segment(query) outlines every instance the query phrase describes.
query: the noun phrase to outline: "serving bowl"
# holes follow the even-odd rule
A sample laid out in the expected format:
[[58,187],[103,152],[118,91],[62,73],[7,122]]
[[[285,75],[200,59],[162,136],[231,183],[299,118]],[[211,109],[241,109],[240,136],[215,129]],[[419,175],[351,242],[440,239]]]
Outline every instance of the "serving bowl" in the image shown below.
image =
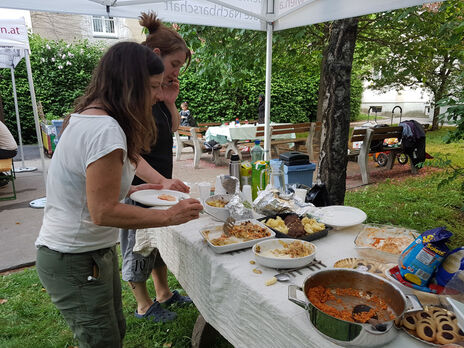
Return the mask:
[[206,212],[207,212],[218,219],[217,220],[222,221],[226,220],[230,215],[228,208],[224,207],[215,207],[208,204],[208,202],[220,201],[226,204],[228,203],[233,196],[234,195],[228,194],[217,194],[207,198],[204,203],[204,208]]
[[[262,241],[254,245],[252,250],[254,254],[257,263],[263,266],[279,269],[292,268],[297,268],[305,266],[314,260],[317,248],[314,244],[306,241],[295,239],[283,238],[281,239],[271,239]],[[275,255],[271,253],[271,250],[278,249],[284,249],[284,245],[292,243],[293,242],[300,242],[312,249],[312,253],[308,256],[291,258],[290,256],[286,255]]]

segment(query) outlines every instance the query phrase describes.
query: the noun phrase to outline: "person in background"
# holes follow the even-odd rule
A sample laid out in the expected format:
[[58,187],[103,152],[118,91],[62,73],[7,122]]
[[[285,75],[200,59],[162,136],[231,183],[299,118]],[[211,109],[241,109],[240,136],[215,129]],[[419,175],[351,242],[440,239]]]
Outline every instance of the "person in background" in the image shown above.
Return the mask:
[[188,108],[188,102],[182,102],[181,105],[180,118],[181,116],[181,126],[186,126],[195,127],[197,126],[197,122],[196,121],[191,114],[190,110]]
[[259,94],[258,99],[259,102],[258,107],[258,123],[260,124],[264,124],[265,122],[265,107],[264,96],[263,94]]
[[[182,37],[174,30],[164,25],[154,13],[142,13],[139,23],[148,30],[148,35],[142,44],[148,47],[156,54],[161,57],[165,67],[161,99],[152,109],[153,118],[158,128],[158,136],[156,144],[152,146],[150,151],[142,156],[146,162],[146,166],[153,168],[168,180],[172,178],[173,164],[172,148],[173,144],[173,134],[178,128],[180,124],[180,116],[175,103],[179,93],[179,82],[178,77],[180,69],[186,62],[189,66],[191,53]],[[179,292],[170,290],[167,279],[167,267],[157,249],[146,257],[132,251],[135,244],[136,229],[121,229],[120,234],[121,251],[123,256],[122,275],[123,280],[128,282],[137,302],[136,317],[156,322],[165,322],[175,319],[178,314],[168,309],[175,305],[186,305],[192,303],[191,299],[187,296],[182,296]],[[151,183],[157,182],[155,177],[143,177],[135,176],[133,184]],[[149,295],[146,283],[151,274],[157,298],[153,298]],[[176,187],[170,187],[183,192],[189,192],[189,188],[178,180],[173,182]]]
[[118,228],[147,228],[181,224],[199,217],[202,206],[198,200],[186,199],[162,212],[121,203],[122,199],[136,190],[153,188],[160,189],[162,185],[146,184],[134,188],[131,184],[135,173],[143,178],[152,174],[140,166],[140,153],[148,151],[157,134],[157,129],[151,114],[151,106],[161,99],[164,66],[160,58],[148,48],[133,42],[121,42],[109,48],[100,61],[84,94],[77,102],[75,112],[66,119],[63,131],[49,167],[47,185],[47,199],[42,226],[36,242],[37,252],[36,266],[40,281],[79,341],[79,347],[122,347],[126,326],[122,308],[120,275],[116,247],[118,240]]
[[4,123],[0,121],[0,159],[6,159],[13,158],[16,156],[18,147],[16,142],[10,131],[9,131],[7,127]]

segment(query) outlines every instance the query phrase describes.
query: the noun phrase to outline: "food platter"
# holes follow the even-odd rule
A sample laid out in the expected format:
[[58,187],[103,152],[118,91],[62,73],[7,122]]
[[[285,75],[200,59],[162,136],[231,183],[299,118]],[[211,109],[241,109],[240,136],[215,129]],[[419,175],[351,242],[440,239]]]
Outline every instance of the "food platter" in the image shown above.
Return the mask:
[[[200,233],[206,242],[213,251],[217,253],[225,253],[233,251],[252,247],[255,244],[263,240],[273,238],[274,238],[276,233],[257,220],[252,219],[235,222],[236,226],[241,224],[250,223],[257,226],[256,231],[259,228],[263,230],[265,234],[255,239],[251,239],[247,240],[242,238],[238,238],[234,236],[229,237],[223,236],[223,223],[213,225],[200,229]],[[227,244],[218,243],[218,239],[223,243],[225,239]]]
[[[307,228],[308,224],[304,223],[303,228],[305,228],[304,234],[295,235],[291,233],[292,231],[287,228],[284,230],[281,229],[286,227],[285,220],[289,215],[298,215],[294,214],[280,214],[276,215],[257,219],[265,224],[275,232],[277,238],[290,238],[299,239],[307,241],[311,241],[319,239],[328,235],[328,233],[332,228],[326,225],[323,227],[318,226],[319,224],[315,219],[305,216],[299,216],[299,220],[303,223],[306,217],[309,224],[309,228]],[[314,220],[314,223],[309,222]],[[268,223],[273,221],[273,224]]]
[[355,247],[358,253],[362,256],[368,258],[373,258],[379,261],[387,263],[397,263],[401,252],[409,246],[415,239],[418,235],[416,231],[404,228],[397,227],[389,225],[380,225],[371,224],[363,226],[354,241]]
[[334,206],[321,207],[317,213],[317,217],[319,217],[320,222],[333,227],[336,229],[340,229],[358,225],[362,223],[366,220],[367,216],[365,212],[357,208],[348,206],[342,206],[334,205]]
[[[400,326],[408,335],[430,346],[438,347],[447,344],[462,343],[464,339],[464,333],[459,327],[457,323],[456,316],[453,312],[441,307],[433,306],[426,306],[423,310],[405,314],[402,319]],[[427,335],[434,335],[431,337],[427,337]]]
[[[299,268],[308,264],[314,260],[316,253],[316,247],[314,244],[301,240],[284,238],[286,239],[269,239],[255,244],[252,249],[257,263],[263,266],[279,269],[294,268]],[[293,253],[293,258],[291,251],[297,249],[298,253]]]
[[180,199],[185,199],[191,197],[187,194],[179,191],[169,190],[158,190],[149,189],[133,192],[129,197],[134,201],[143,204],[147,206],[169,206],[174,205],[178,203]]
[[342,259],[334,263],[333,268],[342,268],[355,269],[368,272],[382,277],[387,278],[385,271],[395,265],[393,264],[384,264],[373,260],[367,259],[357,258],[352,257],[348,258]]

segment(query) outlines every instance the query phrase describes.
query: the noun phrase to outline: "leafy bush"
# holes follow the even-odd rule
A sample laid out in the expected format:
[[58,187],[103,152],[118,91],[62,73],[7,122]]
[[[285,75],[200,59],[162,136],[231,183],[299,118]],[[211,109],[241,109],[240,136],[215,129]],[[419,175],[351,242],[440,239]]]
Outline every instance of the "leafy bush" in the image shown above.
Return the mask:
[[[264,93],[265,80],[251,78],[236,89],[227,86],[221,86],[221,81],[207,81],[199,74],[192,73],[187,70],[180,78],[180,93],[178,102],[189,101],[189,107],[197,121],[201,122],[212,121],[219,121],[223,118],[227,121],[235,120],[238,116],[239,120],[256,120],[258,116],[257,108],[258,104],[257,98],[260,93]],[[272,77],[271,96],[271,122],[290,122],[294,123],[305,122],[316,118],[319,82],[319,76],[308,76],[304,79],[298,80],[286,76],[284,72],[274,72]],[[362,87],[361,81],[353,76],[351,94],[351,118],[354,119],[359,113],[361,103]]]
[[[41,102],[47,119],[54,119],[62,117],[71,111],[75,99],[82,94],[89,81],[93,70],[102,54],[103,46],[92,45],[87,41],[80,41],[70,44],[63,41],[50,41],[32,33],[29,37],[31,50],[30,58],[37,103]],[[16,85],[23,138],[25,143],[37,142],[29,88],[25,62],[24,58],[15,69]],[[6,124],[17,139],[17,129],[12,85],[9,69],[2,69],[0,73],[0,93],[3,99]]]

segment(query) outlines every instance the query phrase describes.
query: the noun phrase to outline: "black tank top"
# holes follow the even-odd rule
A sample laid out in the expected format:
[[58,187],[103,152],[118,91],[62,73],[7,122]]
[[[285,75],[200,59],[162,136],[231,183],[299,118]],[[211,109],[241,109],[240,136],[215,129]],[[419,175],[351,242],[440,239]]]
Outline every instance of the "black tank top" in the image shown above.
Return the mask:
[[[151,149],[150,153],[141,156],[157,171],[166,178],[170,179],[172,178],[173,164],[173,156],[172,151],[173,143],[172,122],[172,118],[171,114],[163,102],[159,102],[152,107],[152,112],[157,128],[157,142]],[[145,182],[136,176],[134,176],[133,185],[137,185]]]

